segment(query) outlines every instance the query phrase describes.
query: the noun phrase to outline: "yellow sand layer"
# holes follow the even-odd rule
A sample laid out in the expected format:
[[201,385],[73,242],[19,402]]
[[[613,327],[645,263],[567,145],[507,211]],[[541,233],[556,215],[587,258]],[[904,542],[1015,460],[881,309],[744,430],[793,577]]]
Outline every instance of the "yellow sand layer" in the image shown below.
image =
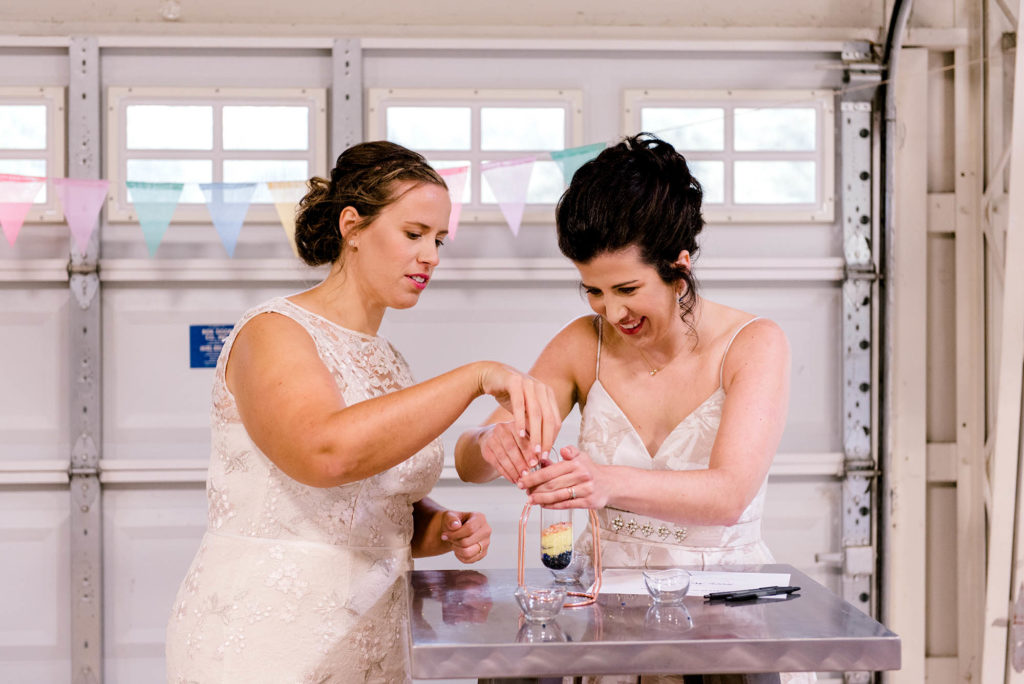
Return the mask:
[[569,523],[563,522],[559,522],[548,527],[543,531],[541,541],[541,552],[548,555],[555,556],[559,555],[567,551],[571,551],[573,546],[572,531],[572,527]]

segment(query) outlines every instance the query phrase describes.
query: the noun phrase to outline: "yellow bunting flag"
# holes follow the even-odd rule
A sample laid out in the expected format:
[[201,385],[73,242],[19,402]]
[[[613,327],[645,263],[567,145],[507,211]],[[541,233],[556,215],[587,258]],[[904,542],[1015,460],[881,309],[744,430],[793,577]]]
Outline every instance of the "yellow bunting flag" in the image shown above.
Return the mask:
[[294,253],[298,256],[297,247],[295,241],[296,217],[297,205],[306,192],[306,181],[280,181],[278,182],[267,182],[266,184],[275,205],[276,210],[289,242]]

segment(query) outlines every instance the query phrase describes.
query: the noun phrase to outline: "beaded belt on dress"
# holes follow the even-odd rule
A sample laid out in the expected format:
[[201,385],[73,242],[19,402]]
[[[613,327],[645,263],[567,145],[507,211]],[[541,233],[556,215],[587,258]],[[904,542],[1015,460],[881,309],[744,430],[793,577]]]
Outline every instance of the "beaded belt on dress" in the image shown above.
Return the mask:
[[704,546],[715,547],[723,545],[723,540],[728,536],[730,544],[760,541],[760,519],[740,523],[730,526],[682,526],[654,518],[608,507],[596,511],[601,529],[605,530],[619,536],[624,536],[646,541],[683,546]]

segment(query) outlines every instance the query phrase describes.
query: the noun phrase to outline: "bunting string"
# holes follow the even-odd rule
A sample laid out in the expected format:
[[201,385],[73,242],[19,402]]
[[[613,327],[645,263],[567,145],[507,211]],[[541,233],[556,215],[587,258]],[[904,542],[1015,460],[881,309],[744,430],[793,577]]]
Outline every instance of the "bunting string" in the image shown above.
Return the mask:
[[[480,163],[480,177],[490,190],[510,230],[517,236],[523,219],[531,180],[536,162],[545,157],[556,163],[566,188],[577,170],[617,140],[598,142],[519,158]],[[128,200],[134,207],[150,256],[154,256],[172,220],[186,183],[155,183],[127,181]],[[73,242],[82,252],[96,228],[109,183],[105,180],[66,179],[52,178]],[[233,256],[253,195],[260,183],[199,183],[213,224],[229,256]],[[0,174],[0,225],[9,244],[15,244],[28,214],[46,184],[47,178],[12,174]],[[291,250],[297,254],[294,236],[297,204],[306,191],[306,180],[265,182]],[[448,186],[452,207],[448,228],[450,240],[456,238],[461,218],[464,190],[469,180],[470,166],[438,169]],[[724,113],[705,117],[697,116],[681,125],[654,129],[653,133],[664,139],[680,141],[688,133],[724,120]],[[733,118],[773,109],[815,105],[822,100],[802,97],[773,101],[770,105],[742,107],[742,112],[732,112]],[[836,95],[877,87],[876,82],[830,90]],[[690,110],[725,108],[694,103]],[[944,65],[929,71],[946,71],[956,65]]]

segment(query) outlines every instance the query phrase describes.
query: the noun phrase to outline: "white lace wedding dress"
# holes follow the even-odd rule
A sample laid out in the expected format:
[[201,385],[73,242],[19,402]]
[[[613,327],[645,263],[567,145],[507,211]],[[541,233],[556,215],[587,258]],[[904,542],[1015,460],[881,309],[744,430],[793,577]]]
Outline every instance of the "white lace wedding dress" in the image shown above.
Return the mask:
[[325,365],[330,369],[348,405],[400,389],[413,383],[406,361],[385,339],[342,328],[280,297],[246,312],[226,341],[216,369],[212,413],[212,453],[207,484],[209,514],[207,531],[174,603],[167,634],[167,671],[170,684],[223,682],[257,684],[380,682],[389,684],[409,681],[404,571],[411,569],[412,504],[426,496],[439,478],[443,457],[439,439],[398,466],[362,481],[331,488],[306,487],[284,474],[254,445],[241,422],[235,401],[225,385],[225,365],[235,334],[255,315],[284,315],[298,322],[309,332]]

